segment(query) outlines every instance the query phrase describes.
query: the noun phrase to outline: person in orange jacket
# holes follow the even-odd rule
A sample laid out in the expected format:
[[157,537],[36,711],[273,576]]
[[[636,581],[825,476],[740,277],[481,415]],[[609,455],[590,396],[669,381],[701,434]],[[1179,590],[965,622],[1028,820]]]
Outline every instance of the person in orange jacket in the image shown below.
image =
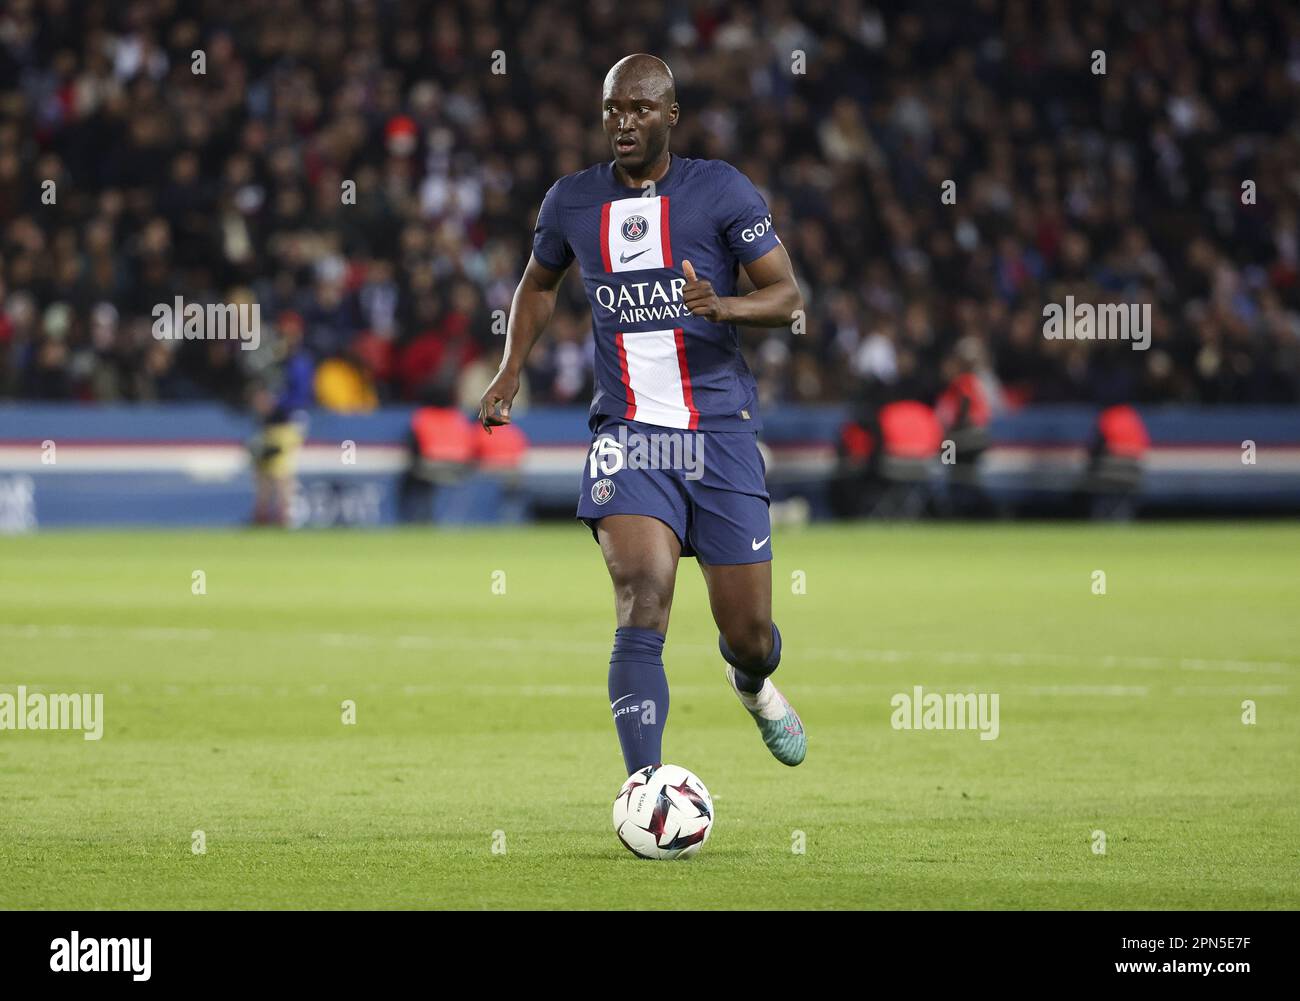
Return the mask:
[[436,496],[440,488],[460,483],[473,471],[477,463],[477,429],[472,421],[456,407],[449,386],[437,385],[426,394],[425,404],[412,413],[408,438],[409,464],[399,487],[399,517],[405,521],[432,521]]
[[942,366],[948,383],[936,401],[935,412],[943,428],[944,442],[941,456],[948,472],[948,504],[951,513],[959,515],[986,515],[993,512],[993,505],[980,484],[978,464],[991,443],[990,424],[995,408],[1000,405],[1000,389],[990,367],[984,346],[971,336],[960,340]]

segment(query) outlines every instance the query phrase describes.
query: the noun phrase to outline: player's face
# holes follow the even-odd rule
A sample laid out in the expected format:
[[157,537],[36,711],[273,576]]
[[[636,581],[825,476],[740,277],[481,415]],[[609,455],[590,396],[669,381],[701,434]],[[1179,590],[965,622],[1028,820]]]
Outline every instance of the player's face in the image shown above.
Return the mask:
[[669,130],[676,121],[677,105],[668,103],[666,96],[653,94],[641,83],[625,84],[621,81],[606,89],[602,105],[603,126],[610,142],[616,162],[628,172],[635,174],[652,164],[661,156],[667,145]]

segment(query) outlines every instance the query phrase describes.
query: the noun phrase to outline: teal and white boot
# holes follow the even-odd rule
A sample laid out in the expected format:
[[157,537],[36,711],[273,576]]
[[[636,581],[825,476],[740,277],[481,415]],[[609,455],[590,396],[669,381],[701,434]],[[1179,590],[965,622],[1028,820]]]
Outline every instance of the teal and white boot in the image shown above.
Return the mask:
[[769,678],[765,678],[762,688],[756,695],[741,691],[736,685],[734,668],[728,664],[726,672],[729,683],[746,709],[756,722],[764,743],[778,761],[789,766],[796,766],[804,760],[807,747],[806,735],[800,717],[794,709]]

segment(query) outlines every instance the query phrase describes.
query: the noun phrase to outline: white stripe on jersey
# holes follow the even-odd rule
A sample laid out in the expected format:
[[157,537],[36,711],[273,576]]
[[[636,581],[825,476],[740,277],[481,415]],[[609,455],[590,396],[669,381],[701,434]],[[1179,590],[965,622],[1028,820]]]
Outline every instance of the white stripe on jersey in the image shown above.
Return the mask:
[[682,381],[679,357],[674,329],[626,332],[620,334],[635,411],[632,419],[646,423],[687,430],[691,424],[691,416]]

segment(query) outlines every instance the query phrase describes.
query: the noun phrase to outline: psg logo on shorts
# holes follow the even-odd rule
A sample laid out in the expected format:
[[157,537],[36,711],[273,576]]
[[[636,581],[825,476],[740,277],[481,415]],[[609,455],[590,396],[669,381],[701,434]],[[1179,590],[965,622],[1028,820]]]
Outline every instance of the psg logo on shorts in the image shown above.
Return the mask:
[[615,491],[615,484],[611,479],[605,478],[596,482],[593,486],[591,492],[591,496],[594,503],[598,505],[603,505],[609,501],[614,495]]
[[623,238],[630,242],[640,241],[648,232],[649,226],[647,219],[640,215],[631,215],[626,218],[622,225],[621,230]]

